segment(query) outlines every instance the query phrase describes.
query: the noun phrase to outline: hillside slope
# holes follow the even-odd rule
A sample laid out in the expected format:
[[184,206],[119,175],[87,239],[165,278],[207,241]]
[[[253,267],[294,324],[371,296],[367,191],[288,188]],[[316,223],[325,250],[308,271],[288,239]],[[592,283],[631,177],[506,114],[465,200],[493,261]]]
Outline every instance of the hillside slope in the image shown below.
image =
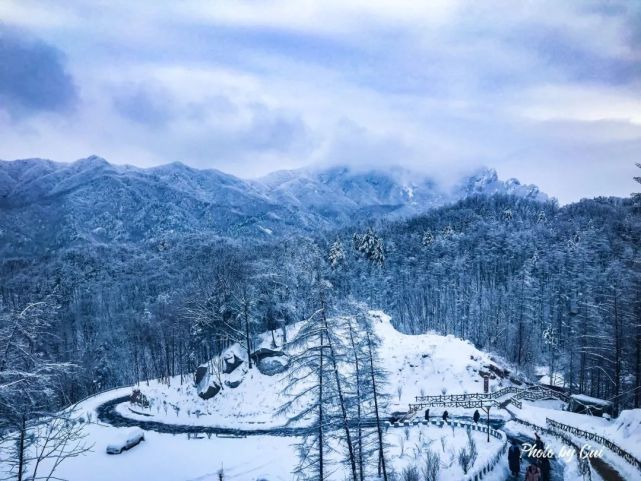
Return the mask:
[[[151,404],[147,409],[127,404],[121,405],[118,410],[125,416],[142,419],[154,419],[176,424],[213,425],[224,427],[275,427],[285,425],[289,419],[276,413],[287,398],[282,392],[288,370],[271,375],[265,374],[263,369],[247,369],[246,354],[236,343],[207,365],[208,373],[202,377],[197,375],[197,386],[191,378],[181,385],[175,377],[170,386],[154,381],[148,386],[141,384],[140,388]],[[386,415],[394,411],[405,410],[418,394],[429,394],[483,392],[483,373],[491,374],[491,390],[521,382],[509,373],[509,368],[505,362],[475,348],[471,343],[452,336],[442,336],[434,334],[406,335],[399,332],[393,327],[388,316],[377,310],[370,313],[376,335],[382,340],[379,350],[382,366],[387,372],[387,383],[381,386],[387,399],[384,411]],[[289,347],[282,348],[282,335],[275,335],[277,348],[273,349],[271,333],[263,333],[256,350],[272,350],[288,354]],[[239,364],[228,374],[214,372],[210,369],[218,364],[227,365]],[[199,397],[214,385],[222,385],[222,389],[209,399]],[[288,327],[288,338],[295,336],[300,324]]]

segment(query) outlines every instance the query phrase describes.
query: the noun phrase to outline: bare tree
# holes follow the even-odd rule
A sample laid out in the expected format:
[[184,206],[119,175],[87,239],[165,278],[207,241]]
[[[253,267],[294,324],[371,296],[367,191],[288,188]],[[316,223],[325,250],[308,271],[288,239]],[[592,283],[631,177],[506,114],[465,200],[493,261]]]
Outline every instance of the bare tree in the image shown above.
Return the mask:
[[345,442],[348,450],[349,458],[349,463],[351,468],[353,481],[358,480],[354,450],[354,445],[352,441],[351,433],[349,427],[349,421],[347,411],[347,403],[343,387],[343,383],[339,372],[338,359],[339,353],[336,349],[336,344],[339,339],[332,334],[336,331],[330,329],[323,296],[321,293],[321,318],[325,327],[327,334],[329,358],[331,363],[334,376],[337,398],[339,405],[342,425],[345,436]]
[[63,381],[73,370],[74,365],[54,362],[49,359],[46,347],[48,341],[54,336],[50,318],[57,309],[51,297],[42,302],[30,304],[15,312],[4,311],[0,317],[0,438],[4,441],[0,446],[6,452],[1,456],[8,467],[8,479],[24,480],[30,472],[31,479],[55,479],[55,471],[62,462],[87,450],[83,442],[82,426],[75,420],[71,410],[56,414],[56,408],[67,399]]
[[387,481],[387,474],[385,462],[384,441],[383,437],[382,424],[379,409],[379,391],[377,387],[377,371],[380,376],[380,370],[377,366],[373,337],[368,330],[366,331],[366,335],[368,350],[369,374],[371,382],[372,392],[372,397],[374,404],[374,411],[376,423],[378,442],[378,450],[379,454],[378,459],[378,474],[383,476],[384,481]]
[[440,468],[440,458],[438,454],[434,451],[430,449],[427,449],[424,456],[423,463],[421,470],[423,481],[437,481]]
[[473,467],[478,455],[476,444],[471,435],[471,431],[468,427],[467,433],[468,439],[467,446],[461,449],[458,454],[458,460],[459,464],[463,470],[464,474],[467,474],[469,470]]
[[73,408],[57,414],[38,419],[29,430],[28,434],[32,442],[26,464],[30,466],[29,470],[30,474],[29,479],[34,480],[48,480],[57,479],[56,474],[57,469],[64,461],[82,455],[92,448],[84,442],[87,435],[84,430],[84,424],[80,422]]

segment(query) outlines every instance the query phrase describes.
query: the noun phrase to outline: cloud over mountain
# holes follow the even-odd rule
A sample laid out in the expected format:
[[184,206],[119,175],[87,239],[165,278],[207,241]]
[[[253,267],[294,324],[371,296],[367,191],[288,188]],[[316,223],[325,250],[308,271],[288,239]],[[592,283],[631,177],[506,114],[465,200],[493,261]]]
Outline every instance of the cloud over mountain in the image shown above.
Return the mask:
[[[259,176],[279,168],[289,169],[311,164],[404,165],[427,173],[453,179],[482,165],[494,166],[502,176],[528,178],[566,202],[588,195],[627,195],[634,187],[631,178],[641,145],[641,59],[638,54],[641,36],[641,9],[636,2],[541,2],[517,4],[501,0],[480,3],[464,0],[425,2],[379,0],[371,2],[313,2],[284,0],[223,2],[188,1],[162,5],[149,1],[96,4],[72,0],[63,3],[8,0],[0,7],[5,25],[40,41],[7,44],[12,52],[27,48],[33,60],[28,67],[9,67],[10,77],[28,74],[31,84],[4,79],[3,101],[11,116],[0,116],[0,158],[47,157],[72,160],[96,151],[115,162],[149,166],[178,161],[197,167],[214,167],[243,176]],[[16,111],[64,111],[64,115],[14,118]],[[44,90],[38,79],[51,78]]]

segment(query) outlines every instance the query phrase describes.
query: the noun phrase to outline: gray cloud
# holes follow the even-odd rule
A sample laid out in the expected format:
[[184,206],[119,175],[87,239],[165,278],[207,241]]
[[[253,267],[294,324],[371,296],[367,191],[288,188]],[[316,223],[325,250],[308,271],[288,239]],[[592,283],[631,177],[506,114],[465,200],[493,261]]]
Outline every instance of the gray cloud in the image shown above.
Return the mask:
[[72,78],[64,68],[64,58],[61,52],[54,47],[43,42],[34,39],[16,30],[0,27],[0,109],[6,110],[13,115],[21,115],[41,111],[62,112],[70,110],[76,101],[77,93]]
[[242,133],[247,146],[255,150],[267,150],[279,152],[285,152],[307,143],[308,129],[301,117],[281,109],[271,109],[263,104],[258,103],[251,105],[252,118],[250,124]]
[[556,71],[558,80],[571,80],[579,83],[596,82],[608,85],[623,85],[641,81],[641,58],[628,58],[616,57],[589,47],[579,38],[575,38],[561,27],[547,27],[535,24],[526,24],[512,31],[505,37],[505,41],[518,47],[525,56],[529,52],[534,52],[544,68]]
[[170,155],[174,158],[201,167],[211,167],[212,159],[217,159],[216,167],[250,176],[271,171],[286,165],[293,158],[307,158],[315,145],[315,141],[308,127],[300,116],[282,109],[273,108],[261,103],[253,103],[247,106],[241,106],[224,97],[214,97],[210,102],[197,106],[188,106],[173,119],[179,124],[186,123],[189,127],[187,132],[171,130],[161,139],[157,139],[153,149],[158,151],[160,155]]
[[123,87],[122,92],[115,93],[113,101],[114,106],[119,113],[126,118],[135,122],[152,127],[159,127],[165,125],[175,114],[173,100],[168,92],[161,88],[144,86],[140,85],[129,84]]

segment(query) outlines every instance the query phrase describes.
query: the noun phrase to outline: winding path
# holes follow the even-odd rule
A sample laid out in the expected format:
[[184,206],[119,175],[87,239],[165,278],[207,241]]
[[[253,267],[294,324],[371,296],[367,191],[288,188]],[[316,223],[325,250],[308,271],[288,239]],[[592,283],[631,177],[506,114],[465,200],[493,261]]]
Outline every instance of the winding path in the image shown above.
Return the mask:
[[[130,396],[121,396],[107,401],[99,405],[96,409],[98,421],[117,427],[136,427],[161,433],[174,434],[209,434],[240,437],[260,435],[283,436],[300,436],[305,435],[309,428],[299,427],[288,427],[241,429],[201,425],[190,425],[168,424],[157,421],[148,420],[132,419],[124,416],[116,410],[117,405],[128,401]],[[591,460],[593,469],[606,481],[626,481],[616,470],[603,460]],[[551,481],[563,481],[563,466],[558,458],[552,459]],[[533,439],[521,434],[506,433],[509,441],[515,439],[520,443],[533,443]],[[489,423],[494,429],[501,429],[506,421],[494,418]],[[364,420],[363,427],[376,427],[375,418]],[[526,468],[529,462],[522,462],[521,473],[518,479],[522,479]],[[467,416],[456,417],[461,420],[471,420]],[[506,478],[506,481],[515,481],[511,475]]]
[[116,405],[129,401],[129,396],[123,396],[105,402],[96,408],[97,416],[101,422],[117,427],[139,427],[145,430],[155,431],[160,433],[179,434],[217,434],[235,436],[264,435],[285,436],[299,436],[303,435],[307,432],[308,428],[281,427],[276,428],[254,429],[241,429],[210,426],[190,425],[168,424],[156,421],[141,420],[128,418],[117,412]]

